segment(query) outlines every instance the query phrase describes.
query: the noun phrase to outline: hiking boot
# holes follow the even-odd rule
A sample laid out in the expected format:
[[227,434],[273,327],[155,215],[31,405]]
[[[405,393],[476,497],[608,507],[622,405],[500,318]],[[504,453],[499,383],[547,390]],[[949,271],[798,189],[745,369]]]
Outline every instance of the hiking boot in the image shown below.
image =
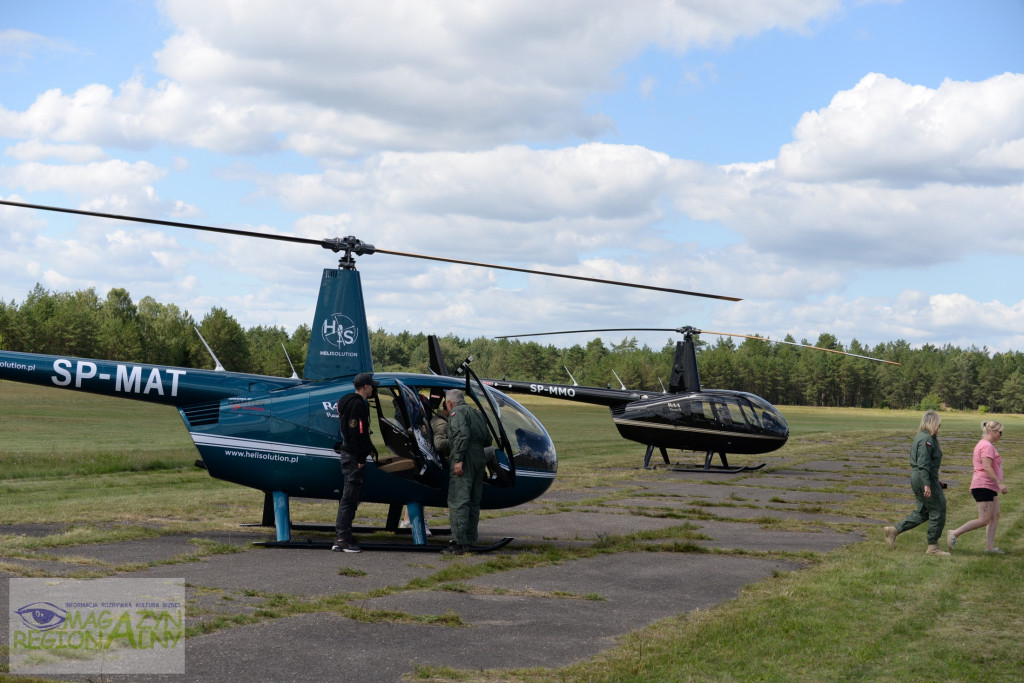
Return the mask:
[[332,551],[338,552],[357,553],[361,552],[361,547],[353,541],[346,541],[342,539],[337,539],[332,547]]
[[949,530],[947,534],[947,542],[949,550],[953,550],[956,542],[957,538],[953,530]]
[[894,526],[886,526],[883,530],[885,535],[885,539],[890,549],[894,549],[896,539],[898,532]]
[[448,545],[442,552],[443,554],[448,555],[461,555],[465,554],[467,547],[466,545],[456,543],[453,539]]
[[940,556],[950,556],[950,553],[942,550],[941,549],[938,544],[929,544],[925,553],[929,555]]

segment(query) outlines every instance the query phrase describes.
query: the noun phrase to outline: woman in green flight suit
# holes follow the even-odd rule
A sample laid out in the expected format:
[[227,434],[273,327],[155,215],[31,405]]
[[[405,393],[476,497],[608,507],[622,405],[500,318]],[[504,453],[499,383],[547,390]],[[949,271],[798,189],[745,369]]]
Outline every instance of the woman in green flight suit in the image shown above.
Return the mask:
[[894,526],[888,526],[884,528],[885,537],[890,549],[894,548],[897,535],[928,521],[927,537],[928,541],[927,554],[947,557],[951,554],[940,549],[938,542],[943,530],[946,514],[946,501],[938,476],[942,455],[937,436],[941,422],[940,416],[933,410],[928,410],[923,415],[917,436],[912,445],[910,459],[911,469],[911,483],[916,501],[916,509],[903,520]]

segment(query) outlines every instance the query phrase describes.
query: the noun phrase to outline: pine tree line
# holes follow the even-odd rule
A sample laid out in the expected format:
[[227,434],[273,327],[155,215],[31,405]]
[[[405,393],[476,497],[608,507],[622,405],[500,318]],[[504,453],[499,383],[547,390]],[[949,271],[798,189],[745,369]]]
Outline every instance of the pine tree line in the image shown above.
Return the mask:
[[[760,395],[775,404],[844,407],[939,408],[1024,413],[1024,355],[1020,352],[990,353],[985,349],[926,345],[916,350],[903,340],[866,347],[854,340],[846,348],[831,334],[822,334],[813,345],[898,362],[898,366],[752,339],[737,344],[730,339],[698,340],[698,363],[703,387],[736,389]],[[49,292],[37,284],[22,304],[0,302],[0,349],[212,369],[213,362],[193,328],[198,328],[227,370],[279,376],[290,376],[289,357],[300,376],[312,330],[304,324],[289,335],[283,327],[258,326],[245,329],[225,310],[215,306],[197,323],[189,312],[147,297],[134,304],[126,289],[113,289],[101,300],[93,288],[72,293]],[[607,344],[599,338],[564,349],[531,341],[481,338],[466,340],[450,335],[440,339],[444,355],[451,367],[471,355],[478,376],[571,384],[567,369],[580,384],[619,387],[618,376],[628,388],[658,390],[668,381],[675,345],[670,339],[657,351],[629,337]],[[423,333],[371,331],[371,347],[376,370],[427,372],[427,337]]]

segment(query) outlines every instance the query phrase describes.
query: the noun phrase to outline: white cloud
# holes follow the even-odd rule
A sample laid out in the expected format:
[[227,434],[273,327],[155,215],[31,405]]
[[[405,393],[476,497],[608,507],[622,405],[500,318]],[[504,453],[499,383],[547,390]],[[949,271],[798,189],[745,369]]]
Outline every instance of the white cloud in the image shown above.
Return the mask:
[[[999,318],[1018,324],[1020,305],[981,301],[978,294],[852,296],[853,283],[882,269],[903,274],[988,249],[1024,254],[1024,75],[1005,74],[977,82],[946,81],[933,89],[874,73],[800,120],[777,158],[718,167],[635,146],[577,142],[609,130],[613,124],[594,108],[603,93],[621,86],[617,69],[650,46],[679,53],[773,30],[805,31],[840,8],[838,0],[626,3],[578,0],[547,6],[531,2],[303,3],[301,12],[288,3],[170,0],[161,5],[173,32],[155,56],[161,82],[134,75],[119,84],[85,83],[73,90],[42,91],[23,112],[0,108],[0,134],[14,141],[5,151],[14,164],[0,167],[0,186],[29,193],[65,192],[86,209],[188,220],[215,206],[213,183],[254,184],[253,206],[267,200],[273,214],[252,219],[253,229],[319,238],[352,234],[385,249],[547,269],[748,297],[742,305],[714,307],[714,321],[727,329],[777,334],[796,329],[829,331],[849,339],[868,327],[887,339],[976,330],[1016,339]],[[4,273],[74,286],[136,281],[199,313],[225,302],[244,324],[309,322],[319,268],[333,266],[337,257],[309,247],[218,237],[181,237],[184,246],[152,239],[144,232],[78,221],[70,234],[40,234],[37,217],[0,227],[13,250],[0,256]],[[379,255],[359,259],[373,324],[473,334],[523,328],[634,324],[638,319],[669,326],[696,322],[710,310],[706,302]],[[679,76],[698,84],[716,82],[715,65],[705,63]],[[122,160],[113,148],[141,151],[152,161]],[[210,272],[221,278],[232,298],[211,293]],[[224,158],[206,151],[253,156],[223,169]],[[202,189],[185,183],[195,178],[210,179]],[[101,283],[95,269],[112,267]]]
[[1007,73],[979,82],[944,81],[936,90],[874,73],[866,75],[853,89],[836,94],[827,108],[803,115],[795,130],[795,141],[782,147],[777,166],[784,178],[811,182],[873,180],[895,185],[917,185],[930,182],[1017,184],[1024,180],[1024,155],[1020,154],[1024,140],[1024,74]]
[[1018,229],[1024,219],[1024,184],[993,186],[933,182],[912,187],[894,187],[875,182],[792,182],[769,165],[749,174],[728,169],[699,169],[690,176],[691,182],[681,185],[676,201],[681,210],[695,218],[719,223],[745,236],[757,250],[766,250],[779,255],[790,254],[797,259],[810,258],[867,269],[886,267],[919,267],[958,260],[964,253],[995,249],[1024,254],[1024,237]]
[[5,154],[19,161],[41,161],[47,159],[55,159],[73,163],[82,163],[103,160],[108,158],[101,146],[88,144],[74,145],[66,145],[45,144],[35,140],[29,140],[6,148]]
[[854,89],[836,94],[828,108],[803,115],[795,131],[795,140],[781,149],[777,160],[720,167],[680,163],[676,165],[687,181],[680,183],[675,205],[690,217],[716,223],[743,235],[757,251],[834,264],[848,270],[918,267],[957,261],[965,254],[994,250],[1024,255],[1024,160],[1024,74],[1005,74],[976,83],[946,81],[936,89],[910,85],[878,74],[869,74]]
[[144,149],[160,140],[231,153],[276,150],[281,144],[310,157],[349,157],[377,150],[481,149],[510,142],[592,138],[612,126],[606,116],[587,110],[593,93],[614,88],[613,70],[649,44],[680,52],[696,45],[718,45],[771,29],[798,30],[838,9],[838,0],[735,0],[712,3],[649,2],[644,8],[612,1],[574,0],[552,6],[528,2],[378,2],[372,3],[304,2],[300,12],[287,2],[170,0],[161,6],[176,30],[156,55],[158,70],[169,78],[150,88],[136,75],[114,90],[103,84],[84,85],[71,95],[50,89],[23,113],[0,108],[0,134],[72,143],[89,143]]
[[903,290],[890,297],[857,297],[850,299],[832,296],[795,305],[780,301],[750,301],[718,310],[714,323],[723,332],[750,333],[749,320],[760,320],[762,326],[755,332],[779,340],[792,333],[799,340],[804,337],[813,344],[819,333],[833,333],[845,346],[855,339],[868,346],[899,340],[912,340],[915,345],[930,343],[940,346],[949,344],[963,348],[995,346],[990,340],[998,340],[1000,350],[1024,348],[1024,300],[1009,305],[996,300],[980,301],[959,293],[928,293],[918,290]]
[[81,164],[67,164],[59,165],[30,162],[7,167],[0,166],[0,182],[3,186],[22,188],[30,192],[37,192],[59,190],[74,196],[102,196],[123,192],[145,192],[146,187],[164,177],[167,172],[148,162],[143,161],[132,163],[120,160],[108,160]]
[[40,53],[61,52],[76,52],[75,48],[66,41],[53,39],[34,33],[17,29],[0,29],[0,73],[20,71],[26,63],[32,60]]

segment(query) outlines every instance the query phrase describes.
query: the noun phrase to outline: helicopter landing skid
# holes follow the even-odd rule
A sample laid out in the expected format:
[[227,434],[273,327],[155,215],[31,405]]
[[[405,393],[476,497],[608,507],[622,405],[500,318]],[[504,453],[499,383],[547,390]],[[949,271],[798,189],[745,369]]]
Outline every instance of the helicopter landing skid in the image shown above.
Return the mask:
[[656,469],[660,467],[676,472],[710,473],[733,474],[759,470],[766,466],[766,462],[753,466],[732,466],[728,464],[726,453],[718,452],[722,462],[721,466],[711,464],[715,451],[707,451],[703,467],[682,465],[670,462],[665,448],[659,448],[665,464],[650,466],[649,463],[655,447],[649,444],[644,462],[644,469]]
[[[408,527],[402,527],[392,528],[385,526],[354,526],[353,531],[357,533],[365,533],[390,532],[401,535],[411,535],[411,529]],[[292,523],[289,528],[294,531],[315,531],[334,532],[336,528],[334,524],[298,523]],[[435,527],[431,526],[429,529],[431,535],[438,536],[451,536],[451,531],[449,527]],[[239,526],[246,527],[259,527],[274,526],[271,525],[252,523],[244,523]]]
[[[422,545],[398,543],[382,543],[360,542],[360,547],[367,551],[405,551],[431,553],[442,553],[449,545],[431,544]],[[253,545],[270,548],[325,549],[331,550],[334,541],[324,541],[308,539],[304,541],[278,541],[254,542]],[[468,546],[467,553],[488,553],[508,545],[515,538],[511,537],[505,537],[488,546]]]

